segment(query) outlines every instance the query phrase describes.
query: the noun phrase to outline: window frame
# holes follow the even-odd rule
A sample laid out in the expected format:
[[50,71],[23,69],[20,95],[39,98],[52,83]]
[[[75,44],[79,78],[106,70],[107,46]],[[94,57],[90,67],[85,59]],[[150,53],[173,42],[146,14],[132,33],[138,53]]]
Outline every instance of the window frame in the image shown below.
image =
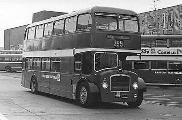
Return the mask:
[[[36,26],[35,29],[35,37],[33,38],[38,38],[36,39],[41,38],[44,36],[44,24],[40,24]],[[39,28],[41,25],[42,28],[41,29]],[[42,33],[38,33],[40,32],[40,29]]]
[[[65,34],[65,19],[67,18],[63,19],[55,20],[53,23],[53,35],[61,35]],[[63,27],[62,31],[63,29],[62,34],[55,34],[55,28],[56,24],[55,26],[56,22],[61,22],[59,21],[63,21]]]
[[[45,37],[50,36],[53,34],[54,26],[54,22],[52,21],[53,22],[48,22],[44,24],[44,31],[43,34],[44,32],[43,36]],[[50,28],[45,26],[50,24],[52,24],[52,29],[50,35],[45,33],[48,33],[46,29],[46,28]]]
[[[41,58],[41,67],[42,65],[41,70],[42,71],[49,72],[50,70],[50,58],[48,57],[45,57]],[[47,64],[48,62],[49,67],[47,70]],[[46,63],[45,69],[44,67],[44,63]]]
[[[77,15],[73,16],[72,16],[65,18],[64,27],[64,34],[72,34],[76,32],[77,24],[77,19]],[[68,22],[72,24],[68,24],[67,22],[68,18],[70,21],[72,17],[74,20],[76,20],[76,21],[73,22],[75,22],[74,26],[74,30],[73,30],[73,25],[72,27],[71,25],[74,23]],[[67,25],[70,25],[69,28],[71,26],[72,28],[72,29],[67,29]],[[70,33],[70,30],[72,30],[74,31],[71,31]]]
[[[60,69],[61,65],[61,58],[58,57],[54,57],[49,60],[51,60],[50,67],[50,71],[52,72],[60,72],[61,68]],[[53,69],[53,63],[58,63],[59,61],[59,70],[57,71],[57,69]],[[57,59],[58,59],[58,60],[57,61]]]
[[[82,13],[84,14],[79,14],[77,17],[76,31],[83,32],[88,32],[92,30],[93,26],[93,21],[92,14],[90,13]],[[90,18],[91,22],[91,28],[87,30],[80,30],[78,29],[79,21],[80,16],[84,16],[82,15],[90,15],[91,19]],[[87,27],[88,29],[88,25],[87,23]]]
[[[35,39],[36,30],[36,26],[31,26],[33,27],[29,27],[28,30],[27,40],[34,39]],[[30,36],[29,37],[30,31],[30,29],[33,29],[34,27],[34,32],[32,32],[31,38],[29,38]]]

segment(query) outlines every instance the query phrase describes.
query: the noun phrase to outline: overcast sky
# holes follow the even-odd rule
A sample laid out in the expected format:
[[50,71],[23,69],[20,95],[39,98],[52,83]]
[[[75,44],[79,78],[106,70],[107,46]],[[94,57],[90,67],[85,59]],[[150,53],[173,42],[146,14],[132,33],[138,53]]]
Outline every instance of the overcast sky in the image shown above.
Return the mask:
[[[93,6],[103,6],[120,8],[124,9],[128,9],[136,11],[138,13],[149,11],[153,10],[154,8],[153,0],[0,0],[0,47],[4,47],[4,30],[7,29],[24,25],[31,23],[32,18],[32,14],[39,11],[46,10],[50,11],[67,12],[69,13],[76,10],[87,8]],[[172,6],[182,4],[182,0],[161,0],[157,1],[157,8],[163,8]]]

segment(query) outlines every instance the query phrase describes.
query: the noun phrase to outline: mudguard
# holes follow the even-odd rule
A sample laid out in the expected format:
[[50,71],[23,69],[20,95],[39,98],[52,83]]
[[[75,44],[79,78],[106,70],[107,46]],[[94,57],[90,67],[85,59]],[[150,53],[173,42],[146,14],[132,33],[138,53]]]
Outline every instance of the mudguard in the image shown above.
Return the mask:
[[93,83],[88,82],[88,83],[90,90],[91,93],[98,93],[99,91],[98,87]]
[[142,90],[142,91],[146,92],[147,88],[145,83],[143,79],[142,78],[138,78],[138,90]]

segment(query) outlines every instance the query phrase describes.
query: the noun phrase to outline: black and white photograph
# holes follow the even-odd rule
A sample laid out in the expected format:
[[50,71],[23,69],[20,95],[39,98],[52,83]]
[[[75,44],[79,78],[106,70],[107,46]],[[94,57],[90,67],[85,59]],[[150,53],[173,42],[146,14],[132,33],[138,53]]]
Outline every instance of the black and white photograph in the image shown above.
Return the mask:
[[0,99],[0,120],[182,120],[182,0],[101,0],[0,0]]

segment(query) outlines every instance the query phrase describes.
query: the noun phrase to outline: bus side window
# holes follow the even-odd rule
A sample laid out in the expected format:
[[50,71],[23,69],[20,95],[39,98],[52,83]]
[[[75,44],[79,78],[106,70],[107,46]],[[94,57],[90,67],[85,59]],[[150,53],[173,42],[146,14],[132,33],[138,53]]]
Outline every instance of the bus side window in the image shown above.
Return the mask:
[[163,69],[167,70],[167,61],[151,61],[151,69]]
[[28,38],[28,29],[26,29],[24,33],[24,40],[27,40]]
[[28,70],[32,70],[32,58],[27,58],[27,68]]
[[51,23],[46,23],[44,26],[44,36],[51,36],[53,29],[53,22],[49,22]]
[[51,71],[56,72],[60,72],[60,58],[52,58],[51,61]]
[[28,28],[28,33],[27,37],[29,37],[26,39],[34,39],[35,35],[35,27],[30,27],[32,28]]
[[77,17],[75,15],[74,17],[66,18],[65,25],[65,34],[74,33],[76,30],[76,21]]
[[149,62],[147,61],[135,61],[134,64],[134,69],[149,69]]
[[82,14],[84,15],[79,15],[78,20],[77,30],[80,31],[90,31],[91,30],[92,20],[91,15],[89,14]]
[[50,59],[48,58],[42,58],[42,71],[50,71]]
[[169,43],[169,47],[182,47],[182,40],[180,39],[170,39]]
[[40,70],[41,68],[41,62],[40,58],[34,58],[33,61],[33,69],[36,70]]
[[169,62],[169,68],[167,69],[172,70],[182,70],[182,62],[177,62],[179,61],[175,62]]
[[42,24],[37,26],[36,27],[36,38],[40,38],[44,36],[43,35],[44,25]]
[[60,35],[64,34],[64,19],[56,21],[55,20],[54,26],[54,30],[53,34],[56,35]]
[[156,44],[155,47],[168,47],[167,43],[167,39],[156,39],[155,44]]

